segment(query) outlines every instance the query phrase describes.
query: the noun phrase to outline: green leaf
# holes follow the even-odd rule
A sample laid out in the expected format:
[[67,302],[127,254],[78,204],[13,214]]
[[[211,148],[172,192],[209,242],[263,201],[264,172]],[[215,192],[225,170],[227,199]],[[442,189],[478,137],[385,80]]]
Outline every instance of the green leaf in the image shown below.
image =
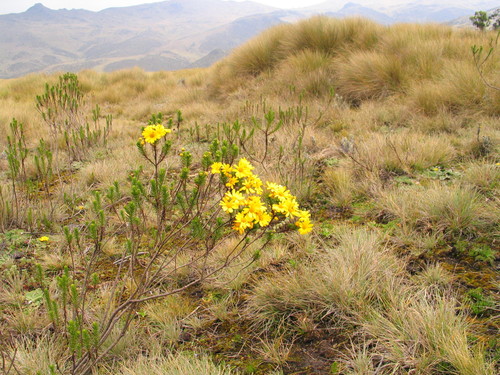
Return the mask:
[[25,298],[28,303],[36,306],[40,306],[42,304],[44,296],[43,292],[39,287],[38,289],[25,293]]

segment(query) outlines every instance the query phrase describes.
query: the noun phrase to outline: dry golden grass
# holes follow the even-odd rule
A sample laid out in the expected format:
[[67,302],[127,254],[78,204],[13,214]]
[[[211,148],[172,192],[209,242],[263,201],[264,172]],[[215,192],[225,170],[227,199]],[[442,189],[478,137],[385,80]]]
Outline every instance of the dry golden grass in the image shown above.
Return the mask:
[[303,310],[314,311],[315,318],[342,313],[345,318],[365,312],[371,305],[384,304],[393,298],[394,287],[400,283],[401,264],[388,250],[383,248],[377,235],[367,231],[353,231],[342,227],[338,233],[339,246],[324,248],[324,252],[313,261],[302,266],[298,270],[290,269],[287,273],[273,274],[257,283],[254,289],[248,308],[253,320],[265,325],[276,323]]
[[284,38],[290,31],[293,26],[287,25],[279,25],[266,31],[243,46],[233,52],[229,61],[230,73],[233,77],[243,74],[256,75],[262,72],[273,68],[280,58],[279,48]]
[[383,31],[383,27],[366,19],[358,18],[335,19],[323,16],[317,16],[297,23],[292,31],[287,34],[283,40],[281,49],[285,55],[289,56],[306,49],[319,51],[331,55],[335,55],[344,53],[350,49],[369,49],[374,47]]
[[465,170],[462,178],[465,183],[476,188],[479,191],[486,194],[490,193],[494,194],[497,190],[499,186],[500,182],[500,171],[498,165],[488,164],[470,164]]
[[228,368],[214,364],[210,359],[205,356],[199,355],[195,353],[181,353],[177,355],[172,355],[165,357],[160,355],[152,358],[147,356],[140,356],[123,364],[119,369],[112,368],[108,371],[104,370],[100,373],[103,375],[108,374],[133,375],[178,375],[193,374],[230,375],[235,373]]
[[337,319],[360,325],[366,338],[373,341],[369,354],[356,348],[346,366],[354,373],[360,373],[378,365],[375,358],[383,358],[385,368],[394,373],[410,368],[423,373],[431,373],[444,364],[448,364],[460,374],[493,374],[493,368],[479,351],[471,351],[467,342],[468,326],[464,316],[456,314],[456,300],[441,295],[441,290],[449,290],[450,275],[438,266],[430,267],[414,278],[417,283],[413,285],[402,277],[404,264],[393,256],[389,250],[383,248],[377,235],[369,232],[342,229],[336,234],[339,245],[328,249],[313,262],[300,265],[298,269],[278,274],[272,274],[257,283],[250,301],[248,314],[255,320],[268,327],[298,316],[302,311],[315,312],[312,319],[323,319],[327,316]]
[[390,171],[398,173],[410,173],[413,171],[420,171],[433,166],[440,165],[447,165],[454,159],[456,152],[449,139],[445,136],[431,136],[413,131],[403,130],[392,134],[366,133],[362,137],[354,138],[348,141],[353,145],[352,151],[346,150],[348,154],[352,156],[353,168],[361,173],[380,171]]
[[61,359],[65,357],[65,349],[63,344],[56,342],[48,335],[45,334],[34,339],[28,336],[24,337],[21,336],[15,343],[17,348],[16,357],[16,368],[22,373],[28,375],[37,375],[41,373],[50,373],[50,366],[58,365],[60,369],[65,370],[67,369],[64,363]]
[[350,207],[353,202],[356,198],[357,194],[359,194],[358,188],[354,182],[354,177],[352,171],[347,168],[327,168],[324,172],[322,177],[323,187],[322,191],[324,192],[330,202],[336,206],[344,208]]
[[486,210],[486,203],[474,190],[452,187],[435,185],[428,188],[408,188],[382,192],[377,202],[383,210],[397,218],[410,227],[424,231],[441,232],[451,235],[465,235],[473,233],[477,229],[488,227],[494,224],[498,208],[491,205]]
[[421,272],[414,276],[417,282],[424,286],[431,288],[445,289],[451,289],[452,284],[453,280],[453,276],[447,271],[439,264],[434,264],[427,267]]
[[[450,29],[446,26],[401,24],[388,27],[382,27],[364,19],[335,19],[319,16],[291,25],[281,25],[268,30],[237,50],[217,66],[212,88],[218,92],[235,89],[246,82],[240,76],[247,74],[254,76],[264,72],[282,68],[284,75],[301,61],[311,61],[311,55],[331,57],[329,62],[322,61],[322,72],[314,68],[321,59],[310,65],[309,80],[314,87],[313,81],[325,78],[322,86],[333,84],[340,94],[351,100],[357,101],[410,92],[408,100],[420,110],[429,113],[435,113],[442,108],[458,111],[469,110],[497,115],[500,109],[498,91],[486,90],[473,63],[470,45],[487,45],[494,34]],[[495,53],[484,66],[485,78],[498,87],[500,54]],[[301,82],[305,77],[299,75],[297,87],[306,89],[307,85]],[[281,83],[283,92],[288,89],[290,82],[282,78]]]
[[396,93],[404,89],[407,84],[408,76],[404,69],[403,61],[394,56],[389,56],[382,51],[361,51],[352,53],[346,57],[345,61],[339,62],[336,67],[338,87],[339,94],[348,99],[348,100],[359,101],[367,99],[379,99]]
[[445,366],[449,366],[451,370],[463,375],[482,374],[487,375],[495,373],[493,367],[486,363],[483,355],[479,352],[472,352],[469,348],[467,341],[467,324],[463,316],[457,315],[454,301],[447,298],[431,296],[421,296],[411,293],[404,299],[393,301],[386,312],[376,312],[362,324],[371,337],[375,337],[378,347],[376,352],[381,354],[385,360],[393,363],[392,367],[396,372],[408,367],[415,368],[416,372],[432,373]]
[[290,89],[304,95],[310,95],[318,97],[328,95],[330,90],[334,87],[335,83],[334,76],[331,66],[331,57],[327,54],[320,51],[305,49],[292,56],[283,63],[279,68],[276,74],[276,79],[280,86],[285,87],[290,87]]

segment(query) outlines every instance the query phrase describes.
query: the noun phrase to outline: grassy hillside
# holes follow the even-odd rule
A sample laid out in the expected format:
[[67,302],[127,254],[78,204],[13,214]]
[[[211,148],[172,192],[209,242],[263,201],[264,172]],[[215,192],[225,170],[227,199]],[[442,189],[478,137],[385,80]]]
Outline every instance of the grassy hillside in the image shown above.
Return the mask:
[[[286,90],[291,85],[310,94],[321,96],[327,93],[331,87],[335,87],[337,93],[353,104],[368,99],[381,99],[395,95],[404,98],[404,102],[415,110],[433,115],[440,110],[484,111],[498,116],[500,99],[498,91],[489,92],[477,77],[471,56],[470,47],[475,44],[488,44],[495,34],[479,35],[471,30],[457,30],[439,25],[419,25],[403,24],[386,27],[360,19],[337,20],[324,17],[315,17],[294,25],[284,25],[270,29],[236,51],[233,55],[220,65],[220,71],[215,86],[225,92],[229,89],[223,83],[245,85],[246,75],[257,75],[263,73],[271,73],[274,79],[269,88],[273,90]],[[492,83],[498,85],[498,53],[485,68]]]
[[[0,340],[4,363],[0,374],[409,374],[498,374],[498,269],[500,62],[498,46],[479,68],[474,63],[471,45],[488,47],[497,35],[434,25],[403,24],[386,27],[365,20],[316,17],[298,23],[271,28],[211,68],[152,73],[136,69],[105,73],[83,70],[78,76],[32,75],[0,82],[0,218]],[[314,228],[308,230],[308,211]]]

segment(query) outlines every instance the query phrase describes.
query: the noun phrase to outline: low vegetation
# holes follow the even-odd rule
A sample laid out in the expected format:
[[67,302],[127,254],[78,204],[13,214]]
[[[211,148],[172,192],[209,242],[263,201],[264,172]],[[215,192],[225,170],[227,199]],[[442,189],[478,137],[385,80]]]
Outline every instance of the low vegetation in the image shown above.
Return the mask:
[[[136,69],[107,73],[84,71],[76,74],[35,74],[0,82],[0,238],[0,356],[0,374],[124,374],[494,374],[499,372],[498,261],[499,173],[500,59],[493,31],[457,30],[439,25],[396,25],[387,27],[365,20],[316,17],[298,23],[271,28],[209,69],[149,73]],[[490,53],[477,56],[481,46]]]

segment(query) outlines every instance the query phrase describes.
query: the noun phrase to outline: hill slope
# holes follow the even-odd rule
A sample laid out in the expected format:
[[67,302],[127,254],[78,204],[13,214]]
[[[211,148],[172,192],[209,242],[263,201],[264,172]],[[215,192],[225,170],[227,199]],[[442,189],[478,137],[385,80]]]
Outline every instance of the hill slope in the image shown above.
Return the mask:
[[[243,77],[257,77],[272,74],[272,91],[282,90],[283,94],[292,86],[299,90],[325,96],[332,88],[345,99],[353,103],[396,95],[401,95],[417,104],[421,111],[436,112],[443,108],[453,110],[464,107],[473,110],[481,110],[500,115],[500,91],[487,91],[480,79],[470,51],[472,45],[487,45],[494,36],[493,32],[482,33],[472,30],[453,29],[443,25],[402,24],[385,26],[363,19],[352,18],[340,20],[323,16],[317,16],[294,24],[282,25],[269,29],[236,50],[216,67],[218,71],[214,79],[213,88],[222,94],[248,84]],[[500,53],[493,54],[483,68],[484,76],[500,87]]]

